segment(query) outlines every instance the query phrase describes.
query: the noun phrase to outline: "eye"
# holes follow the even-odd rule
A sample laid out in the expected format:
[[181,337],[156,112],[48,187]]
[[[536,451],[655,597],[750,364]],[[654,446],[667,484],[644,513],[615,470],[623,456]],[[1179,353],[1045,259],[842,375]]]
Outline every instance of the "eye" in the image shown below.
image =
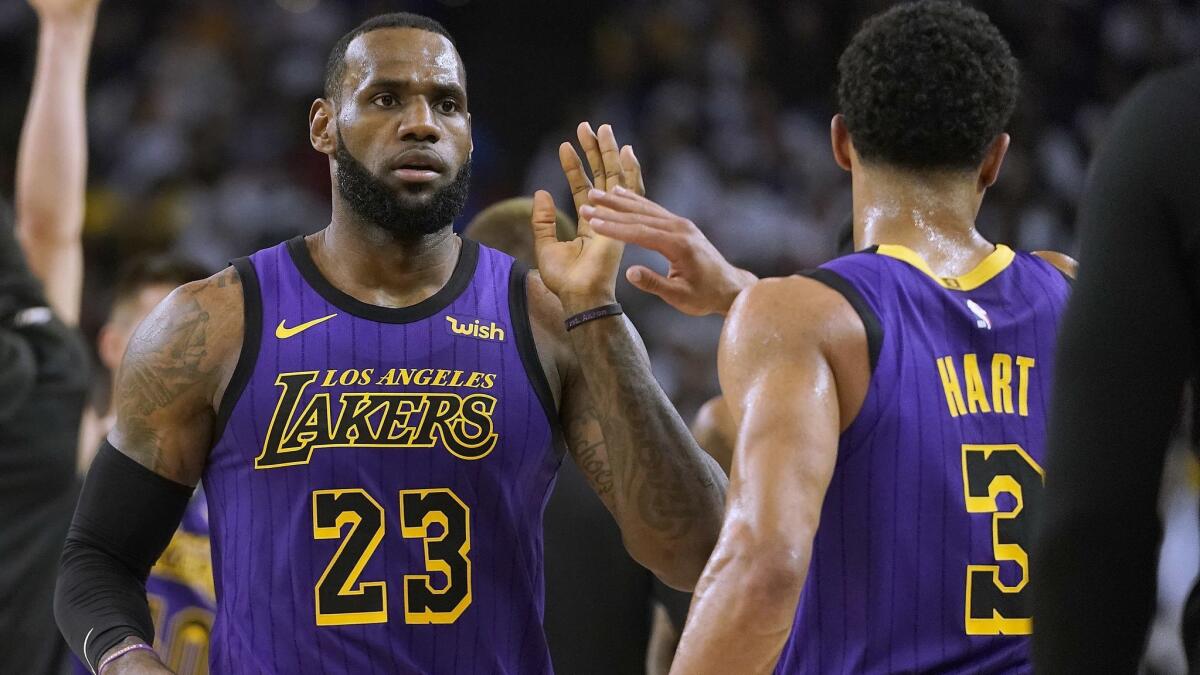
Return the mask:
[[373,98],[372,102],[382,107],[388,108],[396,106],[399,102],[397,97],[389,93],[382,93]]
[[452,114],[459,111],[459,105],[454,99],[444,99],[435,106],[438,111],[444,114]]

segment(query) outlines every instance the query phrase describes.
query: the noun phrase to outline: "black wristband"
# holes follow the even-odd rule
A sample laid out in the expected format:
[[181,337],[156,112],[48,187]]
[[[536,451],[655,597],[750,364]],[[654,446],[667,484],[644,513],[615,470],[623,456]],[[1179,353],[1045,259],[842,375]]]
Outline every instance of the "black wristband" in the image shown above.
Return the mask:
[[597,319],[609,316],[614,316],[623,314],[623,310],[619,302],[606,305],[583,311],[568,318],[565,321],[566,330],[569,331],[587,322]]

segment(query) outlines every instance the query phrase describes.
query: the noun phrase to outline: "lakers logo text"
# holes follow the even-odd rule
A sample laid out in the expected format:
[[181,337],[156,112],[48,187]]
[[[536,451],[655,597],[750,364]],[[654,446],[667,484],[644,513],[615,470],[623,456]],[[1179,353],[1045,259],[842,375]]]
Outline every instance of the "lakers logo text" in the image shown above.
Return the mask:
[[456,393],[378,392],[343,392],[337,395],[327,392],[317,392],[300,405],[306,389],[320,379],[320,388],[334,384],[390,384],[402,382],[424,383],[435,386],[482,386],[494,381],[495,375],[454,371],[408,371],[393,369],[377,380],[369,370],[327,371],[324,381],[320,371],[280,373],[275,383],[281,389],[262,452],[255,460],[256,470],[309,463],[313,450],[330,447],[429,448],[440,446],[455,456],[467,460],[481,459],[491,452],[497,441],[492,418],[497,398],[482,392],[463,396]]

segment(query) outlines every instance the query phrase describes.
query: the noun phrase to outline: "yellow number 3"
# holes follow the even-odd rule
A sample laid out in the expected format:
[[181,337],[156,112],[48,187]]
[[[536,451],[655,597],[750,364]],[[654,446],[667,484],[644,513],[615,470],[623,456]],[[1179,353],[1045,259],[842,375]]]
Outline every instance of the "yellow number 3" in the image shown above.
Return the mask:
[[[965,630],[968,635],[1023,635],[1032,633],[1032,622],[1026,589],[1029,579],[1028,551],[1033,539],[1032,523],[1027,514],[1039,512],[1044,488],[1044,471],[1018,444],[1001,445],[962,445],[963,484],[966,509],[970,513],[992,513],[992,544],[995,561],[1014,561],[1020,570],[1020,578],[1014,583],[1006,583],[1001,577],[1000,564],[968,564],[966,574]],[[1016,501],[1012,508],[1002,509],[998,501],[1000,493],[1007,493]]]

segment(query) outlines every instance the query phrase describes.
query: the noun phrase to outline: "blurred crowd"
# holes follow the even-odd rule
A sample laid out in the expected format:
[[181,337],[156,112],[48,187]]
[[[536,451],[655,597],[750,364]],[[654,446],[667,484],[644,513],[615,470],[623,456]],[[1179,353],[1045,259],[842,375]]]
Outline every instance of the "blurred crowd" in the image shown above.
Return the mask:
[[[696,222],[732,261],[759,274],[785,274],[817,265],[835,254],[849,227],[850,182],[831,159],[828,127],[834,110],[837,55],[865,17],[892,3],[800,0],[768,3],[679,0],[615,5],[593,30],[593,60],[597,70],[596,87],[582,96],[565,124],[581,116],[612,121],[632,134],[646,170],[651,197]],[[985,201],[977,224],[987,237],[1024,248],[1073,251],[1073,220],[1087,165],[1115,102],[1147,72],[1200,53],[1200,4],[1193,2],[1060,0],[1032,3],[1019,0],[971,3],[985,10],[1006,36],[1021,64],[1021,100],[1010,127],[1013,143],[998,182]],[[656,371],[683,411],[699,404],[715,386],[711,369],[694,367],[713,353],[721,323],[714,321],[702,335],[659,302],[643,299],[641,329],[651,345]],[[524,189],[555,184],[556,162],[553,148],[563,134],[550,132],[531,159]]]
[[[812,267],[834,254],[848,221],[849,182],[830,159],[827,128],[834,106],[837,55],[861,20],[889,2],[688,0],[601,2],[570,9],[572,3],[536,2],[313,0],[208,0],[203,2],[106,0],[96,35],[89,86],[90,176],[86,233],[88,280],[83,327],[95,331],[119,260],[138,252],[175,250],[215,269],[231,257],[323,225],[328,186],[324,158],[308,146],[305,115],[320,90],[326,51],[339,34],[372,12],[404,8],[440,19],[455,33],[469,70],[476,140],[475,181],[467,218],[490,202],[541,187],[555,189],[560,205],[569,202],[554,149],[581,119],[613,123],[622,142],[633,142],[647,172],[650,196],[698,223],[733,261],[763,275]],[[1115,101],[1146,73],[1200,50],[1200,3],[1193,1],[998,0],[979,2],[1009,39],[1022,65],[1022,98],[1012,126],[1013,148],[978,221],[987,236],[1023,247],[1071,250],[1074,209],[1087,163]],[[624,299],[647,340],[659,376],[686,416],[717,390],[713,367],[695,368],[712,354],[721,326],[716,319],[681,327],[678,314],[627,287]],[[23,2],[0,5],[0,57],[9,65],[0,76],[8,92],[24,92],[30,80],[36,20]],[[13,157],[25,96],[13,95],[0,104],[0,156]],[[11,186],[12,161],[0,163],[0,185]],[[635,250],[628,260],[655,263]]]

